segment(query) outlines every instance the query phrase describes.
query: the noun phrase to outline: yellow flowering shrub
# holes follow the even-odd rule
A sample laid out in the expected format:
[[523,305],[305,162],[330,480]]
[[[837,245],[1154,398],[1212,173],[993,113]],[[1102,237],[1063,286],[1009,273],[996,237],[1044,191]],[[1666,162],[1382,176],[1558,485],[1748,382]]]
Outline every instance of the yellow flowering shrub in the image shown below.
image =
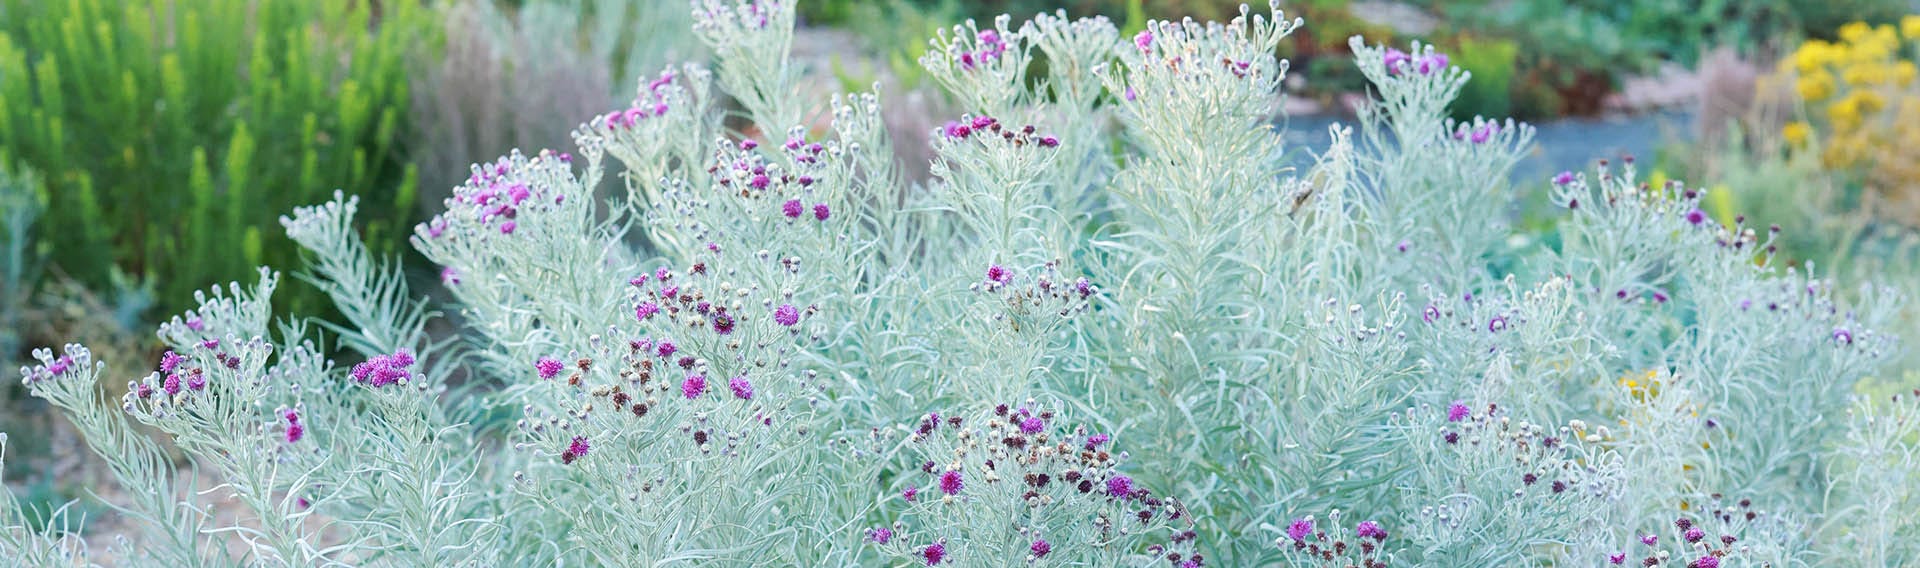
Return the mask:
[[1781,62],[1778,73],[1781,84],[1790,85],[1803,106],[1802,118],[1785,125],[1779,134],[1795,150],[1815,152],[1827,168],[1858,176],[1886,217],[1920,226],[1920,84],[1915,60],[1920,59],[1920,15],[1908,15],[1897,24],[1872,25],[1856,21],[1838,29],[1838,41],[1808,40]]

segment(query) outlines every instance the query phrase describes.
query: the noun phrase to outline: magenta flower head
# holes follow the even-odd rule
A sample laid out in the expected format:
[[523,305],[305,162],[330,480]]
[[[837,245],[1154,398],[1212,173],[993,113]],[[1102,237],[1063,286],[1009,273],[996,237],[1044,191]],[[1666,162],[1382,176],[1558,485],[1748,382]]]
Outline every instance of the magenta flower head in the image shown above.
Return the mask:
[[456,285],[462,283],[458,271],[451,267],[444,267],[441,273],[441,280],[443,284],[452,285]]
[[159,370],[164,373],[171,373],[175,371],[180,364],[184,362],[184,357],[171,350],[167,350],[163,355]]
[[288,424],[284,434],[286,442],[290,444],[299,442],[304,436],[304,426],[301,424],[298,412],[292,409],[287,409],[282,412],[282,417]]
[[1644,545],[1651,546],[1656,546],[1658,542],[1658,536],[1653,534],[1649,534],[1640,536],[1640,540]]
[[165,392],[170,395],[174,395],[179,393],[182,387],[181,380],[177,374],[168,374],[162,383],[162,387]]
[[749,400],[753,398],[754,392],[753,387],[744,375],[732,377],[729,381],[729,388],[737,398],[744,400]]
[[1287,529],[1287,533],[1288,537],[1296,542],[1303,542],[1307,537],[1312,535],[1314,530],[1314,524],[1310,517],[1302,517],[1291,522]]
[[1689,565],[1694,568],[1719,568],[1720,564],[1720,559],[1710,554],[1700,557]]
[[943,473],[939,479],[939,485],[942,492],[947,495],[957,495],[964,487],[964,481],[962,473],[956,470],[951,470]]
[[817,221],[824,221],[830,218],[831,211],[828,205],[824,203],[820,203],[813,206],[812,210],[813,214]]
[[783,304],[774,310],[773,319],[782,326],[792,327],[798,323],[800,315],[797,309],[790,304]]
[[501,234],[512,234],[517,227],[517,223],[513,221],[507,221],[501,225],[499,229]]
[[1449,422],[1459,422],[1467,418],[1472,414],[1470,410],[1463,402],[1457,401],[1449,406],[1447,418]]
[[1485,144],[1498,131],[1497,127],[1492,123],[1488,123],[1476,128],[1471,132],[1470,139],[1473,144]]
[[1850,331],[1843,328],[1836,328],[1832,333],[1832,337],[1834,341],[1843,345],[1850,345],[1854,339]]
[[1706,215],[1701,209],[1695,208],[1690,210],[1685,214],[1685,218],[1690,224],[1699,225],[1705,221]]
[[1143,30],[1135,35],[1134,40],[1136,47],[1143,53],[1149,50],[1155,38],[1153,33],[1149,30]]
[[927,566],[933,566],[941,563],[946,558],[946,548],[943,542],[937,542],[927,546],[920,552]]
[[889,542],[893,536],[893,532],[890,528],[884,527],[876,527],[867,531],[867,541],[877,544],[885,544]]
[[1049,542],[1044,539],[1036,539],[1030,546],[1030,552],[1034,558],[1043,558],[1051,552],[1051,546]]
[[705,376],[697,373],[688,375],[683,381],[681,385],[681,390],[686,399],[695,399],[700,397],[707,389],[707,382]]
[[999,265],[995,264],[989,266],[986,273],[987,280],[994,283],[1003,284],[1010,283],[1012,276],[1009,270]]
[[1396,75],[1401,72],[1401,68],[1412,61],[1411,56],[1406,53],[1395,48],[1388,48],[1383,56],[1383,63],[1390,75]]
[[1436,52],[1422,58],[1417,65],[1419,73],[1423,75],[1428,75],[1442,71],[1449,66],[1450,61],[1446,54]]
[[1045,423],[1038,416],[1030,416],[1019,422],[1019,428],[1022,433],[1031,435],[1040,433],[1045,427]]
[[1109,441],[1110,437],[1106,434],[1102,433],[1097,433],[1088,437],[1085,444],[1085,448],[1090,451],[1097,449],[1101,445]]
[[1551,178],[1554,185],[1563,186],[1567,185],[1573,182],[1575,177],[1571,171],[1563,171]]
[[551,357],[541,357],[536,361],[535,366],[541,379],[552,379],[556,377],[564,367],[560,361]]
[[661,340],[655,349],[658,356],[664,358],[672,356],[677,350],[677,346],[670,340]]
[[1130,477],[1123,475],[1116,475],[1106,480],[1106,491],[1108,496],[1116,498],[1124,498],[1132,494],[1133,490],[1133,483]]
[[902,490],[902,498],[908,502],[913,502],[917,497],[919,489],[913,485],[909,485]]
[[1615,565],[1623,565],[1626,557],[1626,552],[1618,552],[1608,556],[1608,563]]
[[1704,531],[1698,527],[1693,527],[1685,530],[1684,537],[1688,543],[1696,543],[1703,539],[1705,535]]
[[642,301],[636,308],[635,312],[637,320],[644,321],[656,314],[660,309],[658,305],[651,301]]
[[730,334],[733,330],[735,326],[735,320],[731,315],[721,310],[713,316],[711,324],[713,329],[717,334],[724,335]]
[[1359,538],[1372,538],[1376,540],[1384,540],[1388,536],[1386,531],[1375,521],[1368,520],[1358,524],[1356,528],[1356,533]]
[[1003,41],[995,29],[981,30],[976,35],[976,40],[983,45],[993,46],[1003,44]]
[[207,383],[204,373],[195,372],[190,375],[186,382],[187,388],[194,391],[199,391],[204,389]]
[[591,446],[587,439],[583,436],[575,436],[571,440],[567,448],[562,452],[561,457],[564,464],[570,464],[577,459],[585,456],[591,451]]
[[804,206],[800,200],[796,199],[791,199],[783,203],[782,207],[782,211],[785,216],[789,218],[798,218],[803,214]]

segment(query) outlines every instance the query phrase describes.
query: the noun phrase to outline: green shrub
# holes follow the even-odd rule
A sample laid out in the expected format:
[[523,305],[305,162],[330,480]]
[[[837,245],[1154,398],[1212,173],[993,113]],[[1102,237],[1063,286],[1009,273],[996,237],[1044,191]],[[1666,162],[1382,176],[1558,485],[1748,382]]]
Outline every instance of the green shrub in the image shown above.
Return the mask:
[[1510,93],[1518,54],[1518,45],[1511,40],[1464,37],[1459,40],[1455,53],[1456,63],[1473,74],[1473,80],[1464,87],[1452,110],[1455,118],[1465,120],[1476,116],[1506,116],[1511,114],[1512,98]]
[[422,33],[426,10],[407,1],[373,3],[338,0],[74,0],[70,1],[0,0],[0,151],[43,173],[46,210],[38,234],[53,246],[51,261],[91,286],[105,286],[114,266],[155,283],[169,310],[184,306],[194,289],[246,274],[257,262],[286,262],[296,249],[270,225],[281,211],[344,189],[383,204],[367,219],[372,245],[386,251],[398,242],[395,227],[409,225],[414,174],[394,145],[406,127],[403,111],[408,101],[405,54]]

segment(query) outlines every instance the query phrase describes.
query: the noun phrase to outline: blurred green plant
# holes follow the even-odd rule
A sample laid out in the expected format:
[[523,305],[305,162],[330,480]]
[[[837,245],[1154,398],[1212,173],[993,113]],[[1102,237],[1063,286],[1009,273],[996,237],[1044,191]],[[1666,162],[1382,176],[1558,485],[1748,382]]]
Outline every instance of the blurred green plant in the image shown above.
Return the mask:
[[20,318],[38,271],[38,253],[30,246],[33,241],[31,233],[36,220],[44,209],[37,177],[29,170],[12,171],[4,154],[0,154],[0,368],[10,368],[17,357],[24,361],[20,354],[21,338],[19,331]]
[[[893,23],[887,26],[859,26],[852,29],[867,43],[868,50],[880,58],[888,73],[899,81],[903,89],[917,89],[926,79],[926,73],[917,60],[927,49],[928,41],[953,22],[965,19],[963,5],[953,0],[914,1],[902,0],[877,0],[847,7],[862,21],[884,21]],[[851,92],[865,91],[880,77],[877,69],[864,72],[834,57],[832,71],[844,90]]]
[[[106,288],[115,268],[155,282],[168,312],[188,306],[194,289],[249,274],[256,263],[288,261],[297,249],[271,226],[280,213],[294,206],[323,200],[336,188],[384,205],[370,212],[369,244],[384,252],[403,240],[400,228],[410,226],[415,174],[396,145],[406,128],[404,109],[408,99],[406,56],[429,32],[427,10],[413,1],[364,2],[345,0],[0,0],[0,150],[43,173],[46,211],[38,232],[53,247],[48,260],[92,287]],[[295,298],[292,306],[322,304]]]
[[1458,40],[1453,57],[1454,63],[1472,73],[1474,78],[1466,85],[1450,110],[1456,119],[1467,120],[1475,116],[1502,117],[1511,115],[1512,105],[1511,91],[1519,47],[1514,41],[1495,38],[1477,38],[1466,36]]

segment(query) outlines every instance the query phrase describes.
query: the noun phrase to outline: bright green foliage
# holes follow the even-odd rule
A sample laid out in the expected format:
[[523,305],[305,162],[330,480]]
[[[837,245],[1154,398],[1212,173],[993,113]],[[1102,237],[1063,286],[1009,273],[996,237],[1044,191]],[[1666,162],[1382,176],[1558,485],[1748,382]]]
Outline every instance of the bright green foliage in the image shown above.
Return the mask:
[[1464,87],[1452,110],[1453,118],[1467,121],[1474,116],[1507,116],[1511,110],[1510,90],[1512,85],[1519,46],[1513,41],[1501,39],[1479,39],[1465,37],[1460,40],[1454,57],[1457,64],[1472,73],[1473,80]]
[[0,0],[0,150],[43,173],[47,206],[39,234],[58,251],[51,261],[90,285],[105,286],[114,264],[131,274],[154,278],[161,296],[184,303],[193,289],[246,274],[259,262],[285,262],[296,248],[270,226],[280,211],[322,199],[340,187],[381,204],[368,218],[372,246],[387,251],[412,210],[414,174],[396,151],[408,99],[406,54],[425,29],[427,10],[412,2],[356,2],[340,0],[60,0]]

